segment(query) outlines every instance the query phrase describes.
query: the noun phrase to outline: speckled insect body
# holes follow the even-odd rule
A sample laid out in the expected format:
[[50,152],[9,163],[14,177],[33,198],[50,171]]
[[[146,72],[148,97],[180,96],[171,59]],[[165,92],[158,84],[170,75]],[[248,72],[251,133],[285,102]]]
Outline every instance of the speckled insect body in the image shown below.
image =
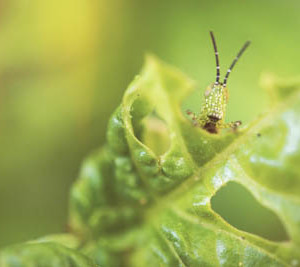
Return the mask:
[[202,123],[202,127],[206,130],[210,132],[215,132],[216,129],[221,128],[224,123],[224,115],[226,111],[226,106],[228,98],[228,92],[226,87],[224,87],[220,84],[212,84],[205,92],[205,100],[204,105],[202,109],[200,118],[199,119]]
[[216,134],[220,129],[229,128],[236,130],[239,125],[241,125],[241,121],[237,121],[229,123],[225,123],[225,117],[226,107],[228,100],[228,94],[227,81],[230,73],[238,60],[250,43],[249,41],[246,42],[230,66],[226,74],[223,82],[219,81],[220,77],[220,73],[219,58],[216,44],[214,36],[212,32],[210,32],[211,37],[213,44],[215,54],[216,62],[216,81],[211,85],[207,88],[204,95],[205,99],[201,112],[198,116],[194,113],[190,111],[187,111],[187,114],[191,116],[195,126],[198,126],[210,133]]

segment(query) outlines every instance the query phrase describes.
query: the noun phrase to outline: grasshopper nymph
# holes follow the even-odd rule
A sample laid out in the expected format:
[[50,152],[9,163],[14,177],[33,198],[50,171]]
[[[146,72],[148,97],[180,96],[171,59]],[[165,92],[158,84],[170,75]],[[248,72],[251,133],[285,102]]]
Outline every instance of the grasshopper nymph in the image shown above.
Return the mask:
[[216,61],[216,81],[211,85],[207,88],[204,95],[205,99],[201,112],[198,116],[194,113],[188,110],[187,114],[191,116],[195,126],[198,126],[207,131],[214,134],[218,133],[218,129],[231,128],[235,131],[240,124],[241,126],[241,121],[237,121],[229,123],[225,123],[225,117],[226,107],[228,100],[228,94],[227,81],[230,73],[240,57],[246,49],[250,44],[250,40],[246,42],[237,55],[230,66],[226,74],[223,82],[219,82],[220,76],[220,72],[219,59],[218,52],[213,32],[209,32],[211,37],[214,49]]

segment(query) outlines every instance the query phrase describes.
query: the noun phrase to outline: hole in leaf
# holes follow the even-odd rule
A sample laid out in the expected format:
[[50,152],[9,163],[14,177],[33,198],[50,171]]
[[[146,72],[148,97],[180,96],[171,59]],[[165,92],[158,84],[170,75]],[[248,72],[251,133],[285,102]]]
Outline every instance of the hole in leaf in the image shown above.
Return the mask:
[[262,237],[274,241],[285,241],[290,240],[285,229],[277,215],[272,211],[263,206],[255,199],[251,193],[238,183],[233,182],[229,182],[226,186],[222,187],[211,200],[213,210],[219,214],[229,223],[236,228]]
[[159,156],[160,155],[164,154],[169,149],[171,141],[170,142],[170,137],[169,130],[165,122],[161,119],[153,112],[153,113],[149,115],[143,119],[143,133],[141,138],[143,143],[153,150],[155,154]]

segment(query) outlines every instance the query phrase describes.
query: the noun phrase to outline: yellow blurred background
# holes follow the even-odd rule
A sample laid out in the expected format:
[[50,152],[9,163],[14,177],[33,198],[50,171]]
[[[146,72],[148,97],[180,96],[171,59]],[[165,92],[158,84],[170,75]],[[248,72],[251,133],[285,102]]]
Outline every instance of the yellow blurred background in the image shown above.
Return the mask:
[[223,74],[244,42],[250,38],[252,44],[235,68],[229,79],[230,101],[227,119],[248,122],[267,108],[267,94],[259,86],[259,79],[262,72],[272,72],[281,77],[299,75],[300,59],[299,47],[300,39],[299,1],[287,0],[244,1],[236,0],[223,1],[195,0],[186,1],[168,0],[160,1],[126,0],[1,0],[0,5],[0,246],[35,238],[47,234],[64,231],[67,219],[68,194],[70,186],[77,176],[81,162],[88,153],[105,142],[105,131],[108,117],[120,102],[127,85],[140,70],[145,52],[152,52],[165,61],[178,67],[198,82],[197,91],[184,102],[184,106],[199,110],[199,104],[204,88],[215,79],[215,61],[208,30],[214,30],[220,54],[221,70]]

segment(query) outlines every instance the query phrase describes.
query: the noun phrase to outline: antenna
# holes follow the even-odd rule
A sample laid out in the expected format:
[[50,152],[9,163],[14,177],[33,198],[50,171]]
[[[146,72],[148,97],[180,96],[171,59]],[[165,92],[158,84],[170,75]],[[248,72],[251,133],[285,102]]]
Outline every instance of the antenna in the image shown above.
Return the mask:
[[214,49],[216,61],[216,80],[215,84],[217,85],[219,84],[220,72],[220,68],[219,61],[218,52],[215,39],[212,31],[210,31],[210,34],[212,41]]
[[248,41],[243,45],[243,46],[239,52],[236,57],[233,61],[228,70],[224,79],[223,85],[226,86],[228,77],[232,70],[235,65],[239,59],[246,49],[250,44],[252,42]]

